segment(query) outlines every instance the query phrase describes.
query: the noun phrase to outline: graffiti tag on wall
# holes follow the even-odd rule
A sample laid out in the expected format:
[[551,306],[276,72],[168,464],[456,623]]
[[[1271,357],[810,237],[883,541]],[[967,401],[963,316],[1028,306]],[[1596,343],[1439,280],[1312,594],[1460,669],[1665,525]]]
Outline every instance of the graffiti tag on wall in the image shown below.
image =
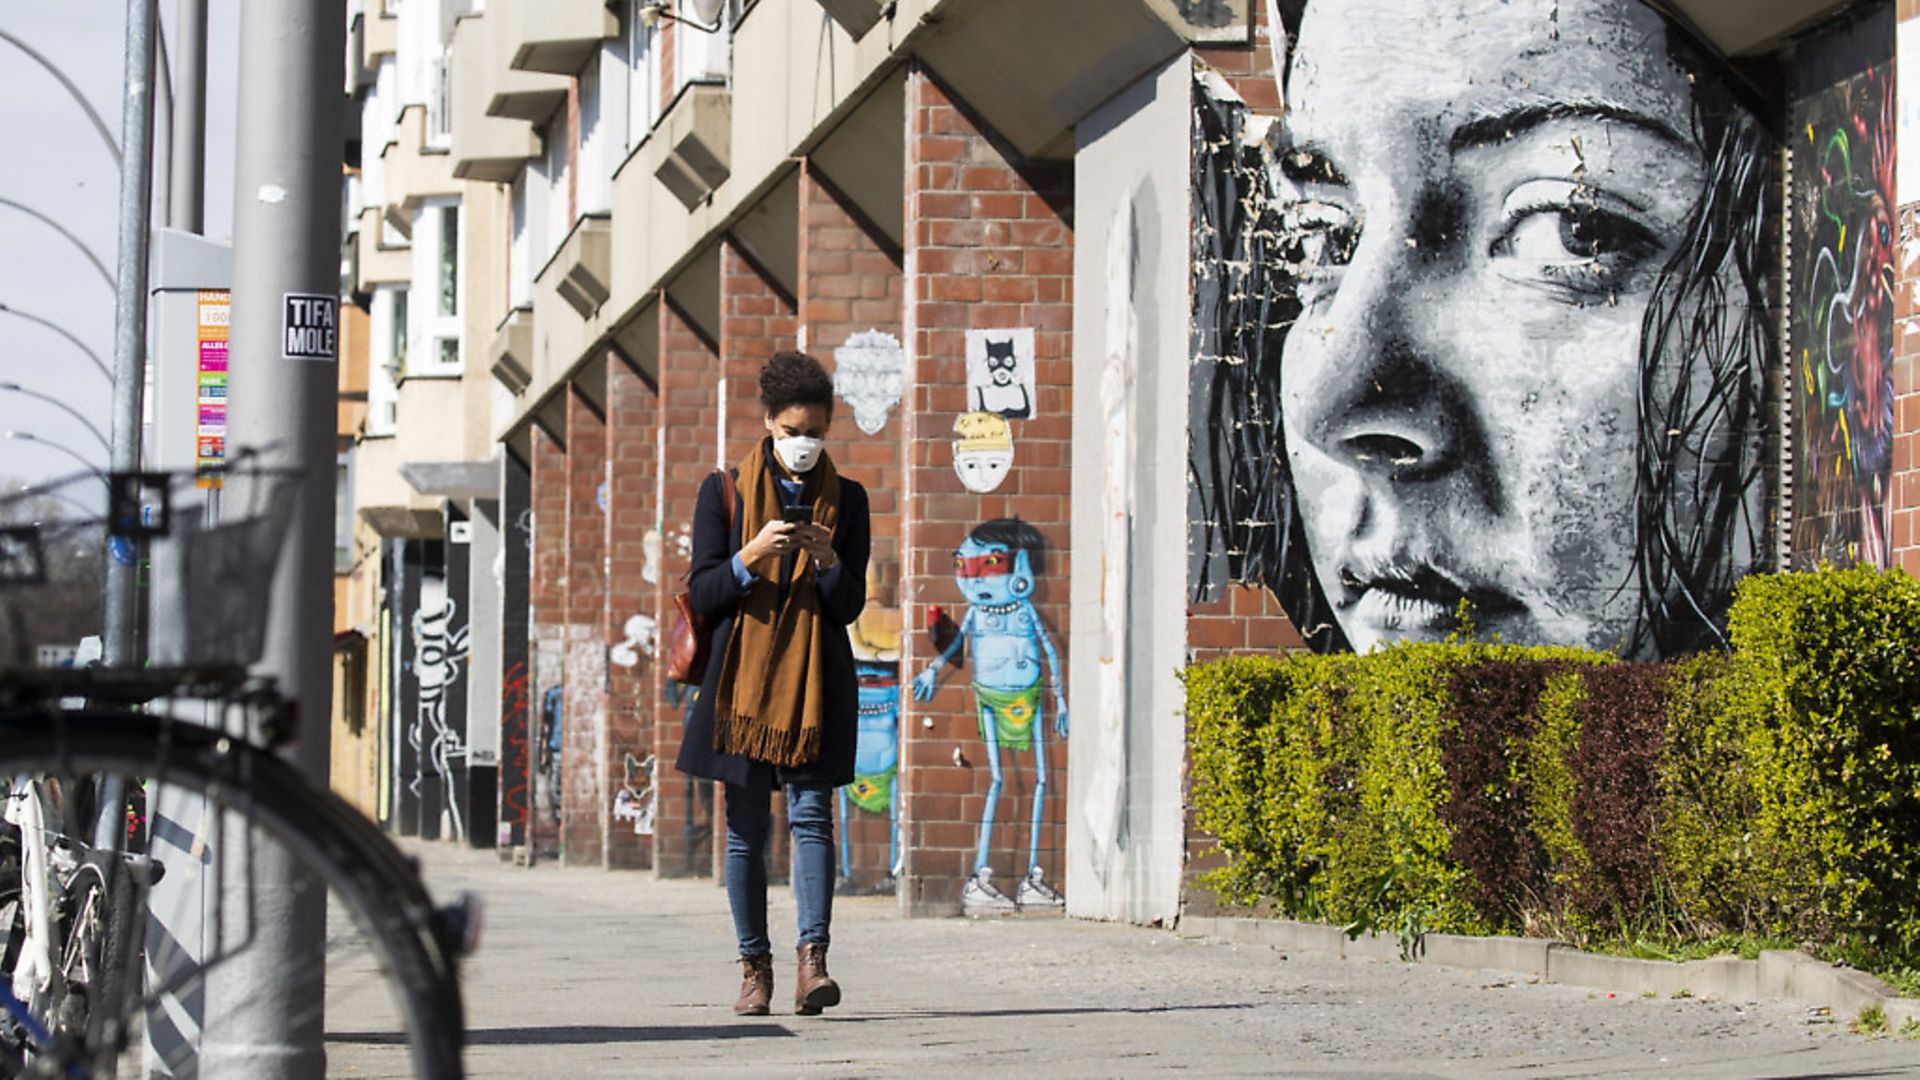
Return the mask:
[[1794,563],[1808,568],[1822,561],[1887,565],[1890,555],[1889,523],[1894,425],[1893,376],[1896,227],[1893,192],[1896,109],[1892,63],[1872,65],[1834,86],[1817,88],[1791,105],[1789,124],[1792,163],[1791,208],[1791,349],[1795,420]]
[[[464,735],[448,723],[447,700],[449,690],[465,676],[465,666],[469,657],[469,625],[457,621],[458,604],[447,596],[436,611],[419,610],[412,616],[413,668],[419,688],[416,721],[409,733],[410,742],[424,755],[443,790],[443,834],[457,840],[463,837],[466,819],[460,808],[463,793],[454,767],[468,754]],[[413,782],[417,796],[419,776]]]
[[1520,643],[1566,643],[1655,657],[1720,643],[1733,582],[1759,564],[1765,541],[1762,406],[1772,349],[1766,192],[1772,176],[1771,139],[1688,38],[1640,0],[1307,0],[1288,9],[1278,73],[1289,109],[1282,123],[1252,115],[1218,76],[1195,83],[1190,585],[1203,602],[1236,580],[1269,587],[1314,648],[1331,650],[1446,637],[1464,603],[1482,632]]

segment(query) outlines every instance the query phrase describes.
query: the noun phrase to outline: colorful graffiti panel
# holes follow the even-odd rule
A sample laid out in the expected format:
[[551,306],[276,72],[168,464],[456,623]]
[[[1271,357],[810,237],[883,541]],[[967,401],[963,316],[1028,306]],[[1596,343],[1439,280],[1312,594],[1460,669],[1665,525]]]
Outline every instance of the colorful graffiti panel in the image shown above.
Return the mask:
[[1895,255],[1898,243],[1894,195],[1895,80],[1888,45],[1892,39],[1891,4],[1881,13],[1853,20],[1802,45],[1788,127],[1792,179],[1789,222],[1792,369],[1795,473],[1792,545],[1794,566],[1804,569],[1822,563],[1887,565],[1890,557],[1890,494],[1894,428],[1893,386]]

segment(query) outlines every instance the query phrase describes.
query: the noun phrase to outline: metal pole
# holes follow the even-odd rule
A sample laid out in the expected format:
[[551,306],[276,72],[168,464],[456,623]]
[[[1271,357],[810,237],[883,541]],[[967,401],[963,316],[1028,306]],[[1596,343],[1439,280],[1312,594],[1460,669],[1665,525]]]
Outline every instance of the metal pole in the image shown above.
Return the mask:
[[204,178],[206,55],[208,17],[206,0],[178,0],[174,49],[174,80],[170,199],[167,216],[169,227],[196,234],[204,232]]
[[[267,640],[257,674],[272,677],[304,718],[289,757],[316,786],[326,786],[329,764],[335,417],[345,30],[345,0],[248,0],[241,8],[230,355],[229,459],[252,449],[261,466],[298,469],[299,478],[278,571],[268,594]],[[250,917],[256,936],[246,950],[208,975],[200,1075],[303,1080],[323,1075],[325,888],[302,878],[285,852],[253,842],[251,889],[244,875],[247,840],[230,822],[224,853],[228,924]],[[257,486],[271,479],[231,476],[222,511],[264,503]],[[249,907],[235,909],[235,888],[245,890]]]
[[[116,299],[111,471],[137,472],[142,438],[150,222],[155,0],[128,0],[125,55],[126,77],[122,121],[122,160],[116,269]],[[103,658],[106,666],[134,666],[136,561],[110,543],[104,609]]]

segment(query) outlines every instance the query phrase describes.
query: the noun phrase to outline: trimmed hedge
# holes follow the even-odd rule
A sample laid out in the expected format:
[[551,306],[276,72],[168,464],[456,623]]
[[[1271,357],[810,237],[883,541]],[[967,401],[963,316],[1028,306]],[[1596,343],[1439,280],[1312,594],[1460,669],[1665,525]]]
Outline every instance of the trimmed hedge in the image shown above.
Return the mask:
[[1400,645],[1365,655],[1243,657],[1196,666],[1185,673],[1197,819],[1227,859],[1202,880],[1231,905],[1269,901],[1288,916],[1389,932],[1413,942],[1423,931],[1548,934],[1581,943],[1625,935],[1697,942],[1738,934],[1910,961],[1920,954],[1920,583],[1897,571],[1833,570],[1749,578],[1740,585],[1729,621],[1733,651],[1659,664],[1624,663],[1599,652],[1464,641]]

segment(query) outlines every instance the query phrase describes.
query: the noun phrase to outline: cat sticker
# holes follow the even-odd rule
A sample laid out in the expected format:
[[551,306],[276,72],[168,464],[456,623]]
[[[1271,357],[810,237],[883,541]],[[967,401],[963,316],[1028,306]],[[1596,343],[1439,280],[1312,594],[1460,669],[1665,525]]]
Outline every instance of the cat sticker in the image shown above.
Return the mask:
[[994,414],[1012,420],[1030,419],[1037,415],[1033,328],[967,331],[966,356],[969,411]]

